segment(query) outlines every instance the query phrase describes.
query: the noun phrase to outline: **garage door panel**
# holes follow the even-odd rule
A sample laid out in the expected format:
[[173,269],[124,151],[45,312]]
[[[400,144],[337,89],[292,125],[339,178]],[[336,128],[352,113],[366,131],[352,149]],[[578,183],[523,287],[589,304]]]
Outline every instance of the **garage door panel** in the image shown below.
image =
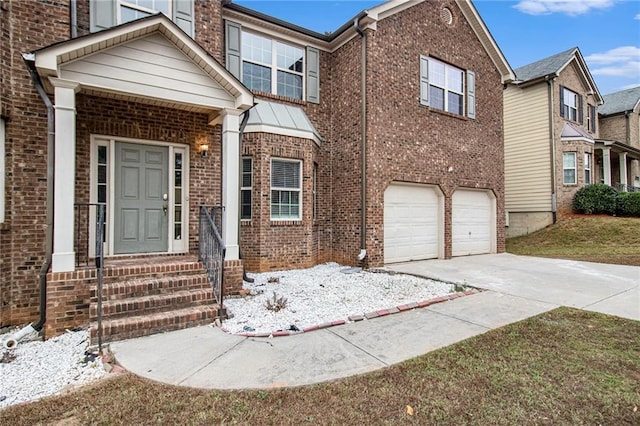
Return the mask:
[[452,256],[459,256],[490,253],[492,248],[492,230],[495,225],[493,222],[494,200],[486,191],[476,191],[459,189],[454,193],[452,203]]
[[425,186],[392,185],[385,191],[384,223],[384,239],[385,263],[433,258],[438,256],[439,208],[439,198],[434,188]]

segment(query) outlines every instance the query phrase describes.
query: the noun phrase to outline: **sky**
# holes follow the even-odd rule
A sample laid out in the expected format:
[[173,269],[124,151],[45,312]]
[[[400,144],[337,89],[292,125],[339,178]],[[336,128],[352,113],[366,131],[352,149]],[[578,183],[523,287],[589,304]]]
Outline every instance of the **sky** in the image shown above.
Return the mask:
[[[640,85],[640,0],[474,0],[473,3],[510,65],[514,69],[577,46],[582,54],[601,94],[608,94]],[[320,33],[331,32],[350,20],[361,11],[383,3],[383,0],[234,0],[234,2],[249,8]]]

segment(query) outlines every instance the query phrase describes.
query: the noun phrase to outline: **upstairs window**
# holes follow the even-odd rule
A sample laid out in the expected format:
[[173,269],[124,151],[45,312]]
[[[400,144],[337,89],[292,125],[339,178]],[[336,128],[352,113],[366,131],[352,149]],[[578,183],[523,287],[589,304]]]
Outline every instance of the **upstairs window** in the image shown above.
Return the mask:
[[475,118],[475,74],[470,71],[466,71],[432,58],[420,56],[420,98],[421,104],[436,109],[462,116],[466,114],[469,118]]
[[298,160],[273,159],[271,163],[271,220],[297,220],[301,219],[301,179],[302,162]]
[[118,5],[119,23],[125,23],[160,12],[165,14],[166,16],[171,17],[171,0],[119,0]]
[[588,105],[587,112],[587,130],[592,133],[596,133],[596,128],[597,116],[596,107],[592,105]]
[[583,97],[572,91],[560,85],[560,114],[565,119],[583,124]]
[[242,82],[248,87],[253,90],[276,94],[282,96],[303,100],[304,49],[277,41],[250,32],[242,32]]
[[564,152],[563,155],[563,183],[567,185],[573,185],[577,183],[576,176],[576,152]]

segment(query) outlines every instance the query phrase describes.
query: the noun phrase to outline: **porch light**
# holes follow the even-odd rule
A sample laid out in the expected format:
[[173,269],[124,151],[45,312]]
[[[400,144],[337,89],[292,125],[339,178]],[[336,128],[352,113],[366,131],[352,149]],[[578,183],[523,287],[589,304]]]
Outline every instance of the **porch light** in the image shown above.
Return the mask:
[[208,144],[201,144],[199,147],[199,152],[200,150],[201,157],[206,158],[208,154],[209,146]]

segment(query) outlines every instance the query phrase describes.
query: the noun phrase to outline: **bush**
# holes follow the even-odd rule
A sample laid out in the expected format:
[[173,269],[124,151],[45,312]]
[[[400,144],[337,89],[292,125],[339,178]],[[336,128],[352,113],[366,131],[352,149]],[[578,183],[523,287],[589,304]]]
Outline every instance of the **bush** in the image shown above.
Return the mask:
[[618,195],[617,206],[617,214],[620,216],[636,217],[640,217],[640,192],[636,192],[630,193],[625,192]]
[[616,210],[618,195],[618,191],[613,187],[603,184],[591,184],[579,189],[575,195],[573,201],[573,210],[579,213],[590,214],[607,214],[612,215],[616,214]]

